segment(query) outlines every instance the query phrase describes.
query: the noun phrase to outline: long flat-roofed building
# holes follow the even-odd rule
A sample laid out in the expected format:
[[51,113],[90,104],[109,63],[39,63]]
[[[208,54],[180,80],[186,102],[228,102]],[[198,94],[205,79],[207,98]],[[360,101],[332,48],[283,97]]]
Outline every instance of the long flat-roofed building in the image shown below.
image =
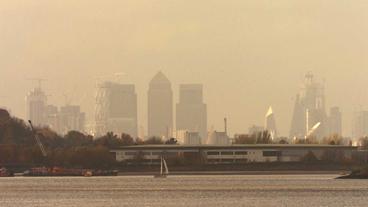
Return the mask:
[[162,156],[168,159],[180,157],[188,155],[193,158],[204,160],[208,164],[220,164],[243,163],[272,162],[298,162],[303,160],[308,154],[313,153],[317,159],[321,160],[328,156],[339,157],[343,160],[351,160],[358,147],[350,146],[326,145],[231,145],[227,146],[205,145],[139,145],[137,146],[128,146],[109,150],[116,155],[115,156],[117,161],[126,163],[135,162],[138,158],[144,161],[145,164],[159,164]]

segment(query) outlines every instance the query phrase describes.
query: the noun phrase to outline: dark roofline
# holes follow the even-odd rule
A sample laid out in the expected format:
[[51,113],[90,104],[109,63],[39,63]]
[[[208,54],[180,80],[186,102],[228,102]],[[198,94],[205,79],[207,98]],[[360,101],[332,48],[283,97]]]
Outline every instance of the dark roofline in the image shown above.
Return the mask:
[[262,149],[260,148],[268,149],[272,148],[273,149],[277,148],[290,149],[319,149],[323,148],[328,149],[358,149],[358,147],[356,146],[352,146],[330,145],[318,145],[312,144],[308,145],[304,144],[284,144],[286,145],[278,144],[255,144],[251,145],[247,144],[249,145],[228,145],[224,146],[214,145],[140,145],[126,146],[115,148],[110,149],[113,150],[132,150],[161,149],[203,149],[201,150],[208,149]]

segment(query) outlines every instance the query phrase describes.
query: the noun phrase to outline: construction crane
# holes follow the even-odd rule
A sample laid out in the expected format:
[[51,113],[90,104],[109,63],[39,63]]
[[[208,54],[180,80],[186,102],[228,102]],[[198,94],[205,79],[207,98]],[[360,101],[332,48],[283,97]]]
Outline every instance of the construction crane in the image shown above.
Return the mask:
[[29,121],[28,121],[31,127],[32,132],[33,136],[37,143],[37,144],[39,147],[41,151],[43,156],[46,157],[47,157],[47,153],[41,141],[40,140],[40,139],[37,132],[35,130],[31,121],[30,119]]
[[313,126],[308,132],[305,138],[306,139],[307,139],[320,127],[321,123],[322,122],[319,122]]

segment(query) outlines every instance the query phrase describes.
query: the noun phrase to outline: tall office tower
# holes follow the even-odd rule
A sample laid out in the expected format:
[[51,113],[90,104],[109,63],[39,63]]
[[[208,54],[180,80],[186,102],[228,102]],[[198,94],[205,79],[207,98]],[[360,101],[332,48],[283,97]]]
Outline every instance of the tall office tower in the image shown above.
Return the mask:
[[71,105],[67,105],[60,108],[58,115],[59,124],[58,129],[59,127],[59,133],[64,134],[68,133],[70,131],[77,131],[84,132],[85,130],[85,114],[81,112],[80,107],[80,106]]
[[267,130],[270,134],[272,139],[278,138],[277,137],[277,130],[275,116],[273,112],[272,107],[269,107],[269,109],[265,117],[265,130]]
[[109,82],[106,82],[98,85],[96,100],[95,123],[95,135],[101,135],[107,132],[113,132],[117,134],[125,133],[129,134],[133,137],[137,137],[137,96],[135,90],[135,86],[131,84],[121,84]]
[[330,114],[328,118],[329,130],[329,135],[331,135],[336,134],[341,136],[342,134],[342,115],[339,107],[332,107],[330,110]]
[[207,139],[207,105],[203,103],[203,86],[200,84],[181,84],[180,87],[180,95],[179,102],[176,106],[176,128],[178,131],[183,130],[194,132],[199,132],[200,137],[203,139]]
[[148,135],[149,137],[153,136],[170,137],[172,136],[173,122],[173,93],[171,88],[171,84],[167,77],[161,72],[158,72],[151,81],[149,85],[148,98]]
[[51,129],[58,133],[60,133],[59,126],[59,115],[58,117],[59,112],[58,107],[53,105],[47,105],[45,109],[46,118],[47,126]]
[[46,125],[47,120],[46,119],[46,113],[47,97],[40,87],[37,87],[28,93],[26,97],[26,107],[27,119],[33,121],[31,122],[36,126],[42,126]]
[[320,123],[319,127],[315,130],[314,135],[317,137],[321,138],[327,134],[327,127],[328,127],[325,107],[324,84],[314,81],[314,77],[312,73],[308,73],[305,77],[305,81],[299,93],[296,98],[290,132],[290,137],[305,138],[312,128]]
[[353,129],[352,134],[354,139],[358,139],[363,137],[368,136],[368,111],[359,111],[354,113],[353,122]]

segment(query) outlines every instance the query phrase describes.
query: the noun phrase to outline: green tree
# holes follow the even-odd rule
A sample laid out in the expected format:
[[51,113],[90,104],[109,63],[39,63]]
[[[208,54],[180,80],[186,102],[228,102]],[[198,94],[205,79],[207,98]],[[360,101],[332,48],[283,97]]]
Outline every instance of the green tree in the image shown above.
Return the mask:
[[246,134],[242,134],[238,135],[235,135],[234,144],[256,144],[257,138],[254,136],[253,136]]
[[151,137],[144,141],[144,144],[147,145],[157,145],[164,144],[163,140],[161,139],[163,138],[152,136],[154,137]]

